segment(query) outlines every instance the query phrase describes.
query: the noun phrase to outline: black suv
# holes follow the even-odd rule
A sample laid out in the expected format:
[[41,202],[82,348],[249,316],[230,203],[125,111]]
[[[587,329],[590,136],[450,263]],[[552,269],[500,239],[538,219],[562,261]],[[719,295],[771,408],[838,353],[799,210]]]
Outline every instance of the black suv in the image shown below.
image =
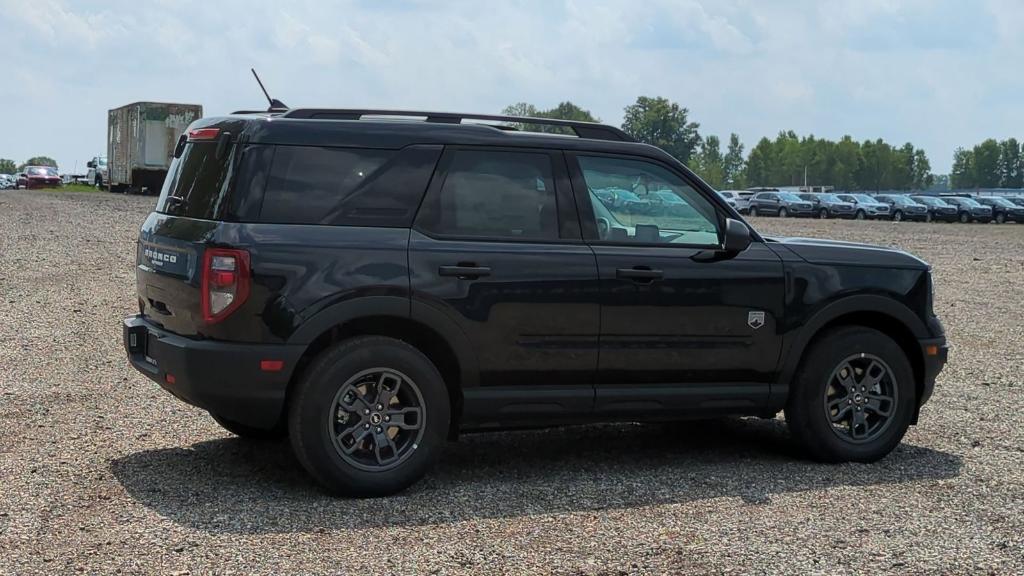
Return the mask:
[[[813,458],[829,462],[878,460],[895,448],[929,397],[946,357],[945,333],[933,312],[929,265],[904,252],[844,242],[766,238],[749,228],[728,204],[675,158],[608,125],[529,119],[576,136],[524,133],[511,128],[523,118],[358,110],[295,109],[198,120],[181,139],[155,210],[140,228],[136,268],[139,314],[123,320],[124,343],[131,365],[175,396],[209,412],[225,429],[244,437],[288,436],[298,460],[324,487],[348,495],[393,494],[416,481],[459,431],[602,421],[657,421],[729,415],[772,416],[783,409],[793,435]],[[642,198],[673,193],[675,209],[642,214],[608,207],[595,191],[620,188]],[[507,122],[488,126],[466,120]]]
[[993,211],[991,207],[983,205],[972,198],[967,196],[942,196],[941,199],[947,203],[958,208],[958,219],[960,223],[977,222],[988,223],[992,221]]
[[1024,206],[1021,206],[1003,197],[997,196],[978,196],[974,198],[978,203],[988,207],[992,210],[994,219],[997,223],[1012,222],[1024,222]]
[[905,194],[877,194],[873,197],[879,201],[889,205],[891,209],[891,220],[896,221],[905,220],[930,222],[932,220],[931,213],[927,206],[918,202]]

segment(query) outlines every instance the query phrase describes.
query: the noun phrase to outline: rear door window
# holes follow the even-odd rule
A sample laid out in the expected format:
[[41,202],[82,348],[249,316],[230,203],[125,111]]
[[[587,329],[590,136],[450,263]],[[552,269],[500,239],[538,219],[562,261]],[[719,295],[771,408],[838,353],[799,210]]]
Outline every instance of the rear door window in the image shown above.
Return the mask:
[[542,152],[521,152],[478,150],[456,150],[453,154],[443,184],[427,195],[417,220],[417,227],[428,233],[444,236],[541,241],[559,239],[559,231],[556,195],[551,154]]

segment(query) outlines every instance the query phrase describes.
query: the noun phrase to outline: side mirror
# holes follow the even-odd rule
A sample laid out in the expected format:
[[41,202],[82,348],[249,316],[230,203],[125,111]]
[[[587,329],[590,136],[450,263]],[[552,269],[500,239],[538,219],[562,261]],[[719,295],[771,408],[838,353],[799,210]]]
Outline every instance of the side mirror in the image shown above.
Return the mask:
[[749,228],[743,222],[729,218],[725,219],[725,236],[723,245],[724,251],[735,253],[741,252],[747,249],[751,243],[751,236]]
[[86,165],[89,169],[95,168],[95,162],[91,161],[88,161]]

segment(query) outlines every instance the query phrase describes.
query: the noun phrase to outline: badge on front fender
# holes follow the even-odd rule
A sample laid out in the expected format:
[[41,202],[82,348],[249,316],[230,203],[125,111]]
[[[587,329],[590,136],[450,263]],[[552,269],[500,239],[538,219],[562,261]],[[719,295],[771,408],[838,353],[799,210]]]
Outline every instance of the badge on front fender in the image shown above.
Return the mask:
[[748,320],[747,322],[750,327],[756,330],[762,327],[765,323],[765,311],[749,311],[748,314]]

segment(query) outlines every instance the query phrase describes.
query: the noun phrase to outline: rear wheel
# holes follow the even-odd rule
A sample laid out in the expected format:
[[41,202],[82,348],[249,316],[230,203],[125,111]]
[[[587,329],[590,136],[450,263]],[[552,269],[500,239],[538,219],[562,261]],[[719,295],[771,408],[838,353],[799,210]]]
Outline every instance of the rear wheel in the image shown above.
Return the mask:
[[219,425],[228,431],[242,438],[253,440],[279,440],[284,438],[287,434],[287,428],[283,425],[278,425],[270,429],[257,428],[238,423],[226,418],[217,415],[211,412],[210,414]]
[[858,210],[856,213],[855,218],[858,220],[865,220],[866,218],[866,213],[862,210]]
[[824,208],[822,208],[819,212],[819,218],[822,219],[828,219],[829,215],[828,210]]
[[964,212],[961,212],[959,216],[959,222],[962,223],[967,223],[970,221],[970,217],[968,213]]
[[925,216],[924,221],[929,223],[932,222],[933,218],[931,212],[926,212]]
[[1000,213],[995,216],[995,221],[1000,224],[1001,224],[1005,223],[1006,217],[1005,219],[1005,214],[1001,213]]
[[881,332],[864,327],[841,327],[828,332],[809,349],[797,375],[785,411],[787,421],[794,437],[814,459],[829,462],[872,462],[884,457],[898,445],[910,424],[916,400],[912,369],[902,349],[890,338]]
[[361,497],[389,495],[402,490],[420,479],[436,460],[446,441],[450,417],[449,397],[443,381],[435,366],[420,351],[401,341],[385,337],[371,336],[348,340],[334,346],[315,360],[303,376],[289,407],[289,435],[295,455],[309,473],[326,488],[338,494]]
[[902,211],[898,210],[893,213],[892,218],[893,221],[902,221],[903,217]]
[[757,216],[758,214],[757,208],[755,206],[751,206],[748,211],[750,216]]
[[779,209],[778,216],[781,218],[785,218],[788,216],[788,212],[786,208],[783,207]]

